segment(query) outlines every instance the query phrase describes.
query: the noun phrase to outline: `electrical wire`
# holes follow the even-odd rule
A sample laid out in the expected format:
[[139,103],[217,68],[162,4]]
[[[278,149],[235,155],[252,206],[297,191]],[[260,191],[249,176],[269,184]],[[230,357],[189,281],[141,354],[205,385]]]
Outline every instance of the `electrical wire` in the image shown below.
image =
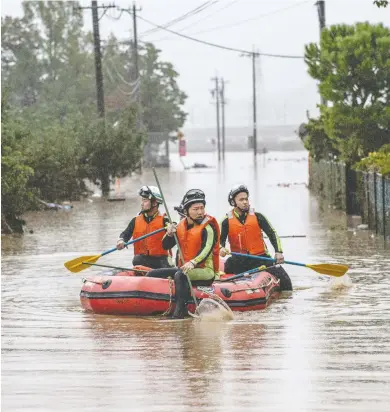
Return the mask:
[[265,53],[255,53],[247,50],[241,49],[220,45],[202,40],[194,38],[158,25],[138,15],[137,14],[137,18],[141,19],[147,23],[157,27],[164,30],[168,32],[187,39],[196,42],[213,47],[225,50],[232,51],[245,54],[250,55],[254,54],[258,56],[262,56],[280,58],[300,59],[304,59],[304,56],[290,55],[275,54]]
[[231,1],[222,7],[212,12],[205,16],[201,19],[192,23],[189,25],[182,28],[181,29],[181,30],[185,30],[192,27],[205,20],[217,13],[222,11],[231,6],[239,0],[233,0]]
[[193,33],[190,34],[191,36],[194,35],[206,33],[211,32],[218,30],[235,27],[246,23],[252,21],[259,20],[277,13],[281,12],[300,6],[307,3],[311,2],[313,0],[306,0],[299,3],[296,3],[287,7],[275,10],[271,12],[254,17],[248,19],[242,20],[238,22],[224,25],[200,31]]
[[[212,1],[210,0],[203,3],[199,6],[180,16],[162,25],[162,27],[166,28],[178,23],[203,11],[209,7],[217,3],[220,0],[216,0]],[[139,35],[140,37],[152,34],[153,33],[160,30],[159,28],[153,28],[155,29],[151,29],[144,32]]]

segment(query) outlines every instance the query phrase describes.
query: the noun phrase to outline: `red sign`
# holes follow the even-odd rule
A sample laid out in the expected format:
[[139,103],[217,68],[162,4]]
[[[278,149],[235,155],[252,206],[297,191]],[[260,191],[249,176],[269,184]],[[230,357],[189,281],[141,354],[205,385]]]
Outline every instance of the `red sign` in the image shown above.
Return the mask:
[[186,156],[186,140],[184,139],[180,139],[179,142],[179,156],[184,157],[182,156]]

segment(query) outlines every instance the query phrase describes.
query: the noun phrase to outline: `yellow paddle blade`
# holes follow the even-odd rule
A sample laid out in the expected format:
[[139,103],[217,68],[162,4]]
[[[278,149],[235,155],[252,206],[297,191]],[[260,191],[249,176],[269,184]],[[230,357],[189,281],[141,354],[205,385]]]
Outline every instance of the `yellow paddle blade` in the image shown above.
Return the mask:
[[350,268],[346,265],[338,264],[306,264],[306,267],[310,268],[319,273],[331,276],[340,277],[344,275],[348,270]]
[[80,272],[81,271],[91,266],[83,264],[83,262],[94,263],[101,257],[101,253],[100,255],[87,256],[83,256],[64,263],[64,266],[70,271],[74,273]]

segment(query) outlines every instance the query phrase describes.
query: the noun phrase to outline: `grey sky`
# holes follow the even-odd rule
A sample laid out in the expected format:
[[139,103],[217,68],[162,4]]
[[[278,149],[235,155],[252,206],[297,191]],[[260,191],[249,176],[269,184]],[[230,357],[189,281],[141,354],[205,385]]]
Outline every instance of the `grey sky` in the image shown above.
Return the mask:
[[[207,41],[235,48],[251,50],[253,45],[263,53],[303,55],[305,44],[319,41],[319,24],[315,0],[219,0],[205,10],[174,25],[170,29]],[[138,30],[141,40],[151,41],[162,50],[162,58],[173,63],[180,75],[179,84],[189,96],[186,106],[189,116],[186,127],[206,127],[215,125],[215,107],[211,103],[210,90],[213,86],[210,79],[217,73],[229,82],[226,86],[227,105],[226,110],[226,126],[247,126],[252,124],[252,89],[251,60],[234,52],[226,51],[193,42],[161,30],[147,36],[141,34],[154,27],[138,19]],[[308,76],[303,60],[262,57],[258,61],[258,119],[260,124],[300,123],[305,120],[306,109],[315,114],[318,99],[315,82]],[[376,8],[371,0],[326,0],[326,25],[341,23],[351,24],[359,21],[382,22],[390,27],[390,10]],[[140,15],[146,19],[161,25],[203,4],[205,0],[138,0],[137,5],[141,7]],[[101,38],[106,39],[112,31],[120,39],[130,38],[132,31],[131,15],[124,13],[119,21],[114,19],[119,13],[113,8],[100,21]],[[21,16],[22,12],[20,0],[1,0],[1,15]],[[91,30],[91,11],[87,10],[84,16],[86,30]],[[116,0],[115,5],[128,8],[132,3],[128,0]],[[83,1],[81,5],[90,6],[90,1]],[[237,24],[248,19],[247,23]],[[219,28],[226,25],[231,28]]]

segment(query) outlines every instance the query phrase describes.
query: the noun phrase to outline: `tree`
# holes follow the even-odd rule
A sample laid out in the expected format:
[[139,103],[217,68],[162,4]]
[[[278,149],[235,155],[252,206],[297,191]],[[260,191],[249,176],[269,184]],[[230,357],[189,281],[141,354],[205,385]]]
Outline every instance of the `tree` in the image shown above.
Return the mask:
[[318,119],[310,118],[308,122],[305,126],[307,132],[307,136],[304,140],[304,144],[305,148],[309,151],[312,158],[316,161],[323,159],[329,159],[333,157],[337,157],[341,154],[334,146],[332,141],[326,133],[325,128],[323,117],[322,116]]
[[132,53],[133,45],[129,42],[122,44],[112,35],[105,44],[103,56],[103,63],[105,79],[106,101],[108,118],[115,119],[115,115],[123,106],[135,104],[138,91],[140,95],[140,102],[142,110],[143,125],[148,132],[171,132],[183,126],[187,115],[182,108],[187,97],[180,89],[177,83],[178,74],[171,63],[160,61],[160,50],[156,49],[152,43],[146,43],[140,49],[139,54],[140,76],[140,87],[134,80]]
[[39,42],[40,44],[39,32],[33,24],[25,17],[21,18],[14,18],[7,16],[1,20],[2,29],[1,32],[1,40],[2,54],[1,58],[2,80],[2,86],[6,85],[9,103],[14,103],[23,107],[36,103],[38,97],[41,89],[42,67],[40,64],[38,56]]
[[388,109],[390,102],[390,30],[381,24],[373,25],[366,23],[359,23],[354,26],[338,25],[325,29],[322,33],[320,45],[314,44],[307,45],[305,51],[305,58],[309,73],[312,77],[320,82],[319,87],[321,95],[330,103],[328,107],[321,106],[321,111],[324,130],[335,150],[339,152],[341,157],[349,163],[353,163],[390,141],[390,113]]
[[47,201],[54,202],[58,202],[62,200],[78,200],[82,192],[86,190],[84,179],[87,178],[88,166],[85,160],[86,156],[86,151],[84,140],[91,127],[90,122],[80,114],[62,120],[52,120],[39,125],[36,129],[39,133],[34,133],[25,144],[25,149],[27,160],[27,164],[34,170],[34,174],[29,181],[29,185],[39,190],[39,196]]
[[[23,18],[5,17],[2,21],[2,67],[3,83],[9,90],[9,102],[13,110],[13,116],[3,146],[4,199],[3,210],[12,210],[13,204],[20,203],[15,213],[20,213],[34,205],[34,198],[41,197],[47,201],[75,200],[85,190],[85,180],[89,179],[101,186],[103,194],[108,194],[110,182],[115,176],[123,176],[138,168],[142,157],[144,136],[135,128],[135,98],[138,86],[142,83],[141,98],[145,103],[144,123],[149,131],[171,131],[182,125],[186,115],[181,109],[186,97],[176,83],[178,74],[170,63],[159,61],[159,51],[149,44],[141,52],[140,61],[142,81],[135,84],[131,79],[133,67],[132,55],[129,51],[130,44],[123,45],[113,35],[105,45],[103,59],[107,111],[105,125],[97,118],[93,43],[91,33],[84,33],[82,11],[78,9],[78,2],[23,1]],[[12,180],[12,173],[20,177],[15,186]]]
[[29,106],[31,110],[38,109],[47,112],[49,116],[61,119],[69,115],[69,111],[82,112],[89,115],[94,107],[95,97],[94,69],[91,36],[83,32],[83,22],[82,11],[77,8],[78,2],[27,1],[23,3],[24,16],[20,20],[9,17],[2,18],[2,74],[10,91],[13,102],[23,107]]
[[388,6],[389,2],[388,0],[375,0],[373,3],[378,7],[380,7],[378,8],[384,7],[384,8]]
[[137,88],[131,77],[131,67],[132,63],[129,43],[122,45],[112,34],[104,47],[103,60],[103,66],[105,82],[105,101],[107,118],[115,123],[116,120],[122,108],[130,106],[136,103],[136,96]]
[[390,143],[382,147],[379,151],[370,153],[367,157],[359,161],[354,167],[358,170],[362,170],[380,173],[385,176],[390,176]]
[[2,231],[10,233],[14,231],[23,232],[23,220],[19,217],[34,204],[34,191],[27,187],[30,178],[34,173],[33,169],[26,165],[26,158],[22,152],[23,142],[28,134],[11,116],[10,109],[6,102],[4,92],[1,100],[2,122],[1,159],[1,189],[2,193],[1,200],[1,209]]
[[142,146],[144,137],[142,133],[136,131],[136,127],[135,120],[136,112],[134,107],[130,107],[122,111],[117,124],[104,126],[101,122],[95,122],[85,141],[86,161],[88,165],[87,173],[87,177],[95,183],[100,185],[103,194],[107,195],[109,191],[109,182],[116,176],[126,176],[138,167],[139,162],[142,155]]
[[160,61],[159,56],[161,51],[155,48],[153,44],[148,43],[143,46],[140,58],[141,86],[141,104],[143,112],[143,121],[147,130],[151,132],[171,132],[183,126],[186,119],[187,115],[182,109],[187,97],[185,93],[181,91],[177,83],[178,74],[171,63]]

